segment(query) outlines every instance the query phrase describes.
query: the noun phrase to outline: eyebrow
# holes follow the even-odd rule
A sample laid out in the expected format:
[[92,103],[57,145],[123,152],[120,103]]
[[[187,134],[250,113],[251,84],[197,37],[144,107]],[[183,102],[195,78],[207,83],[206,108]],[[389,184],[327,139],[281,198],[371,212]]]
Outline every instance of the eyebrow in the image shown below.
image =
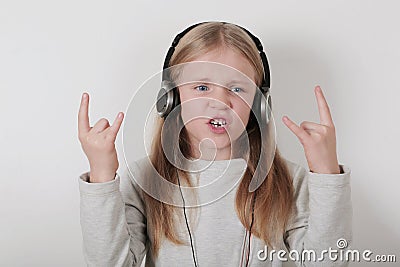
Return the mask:
[[[253,83],[253,82],[249,80],[247,81],[240,80],[234,79],[229,81],[229,84],[235,84],[248,85]],[[196,82],[201,81],[215,83],[217,82],[210,80],[210,79],[205,77],[206,78],[199,78],[191,79],[193,80],[189,82]]]

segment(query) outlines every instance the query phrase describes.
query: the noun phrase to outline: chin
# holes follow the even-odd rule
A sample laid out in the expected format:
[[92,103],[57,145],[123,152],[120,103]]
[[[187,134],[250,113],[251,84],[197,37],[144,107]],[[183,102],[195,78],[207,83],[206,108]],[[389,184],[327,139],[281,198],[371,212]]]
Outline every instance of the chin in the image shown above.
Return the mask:
[[[221,138],[219,138],[207,137],[208,141],[209,142],[204,142],[208,145],[205,147],[213,149],[215,146],[218,149],[223,149],[227,148],[231,146],[231,141],[226,136],[226,140],[221,140]],[[210,142],[211,139],[214,144],[210,144],[211,140]]]

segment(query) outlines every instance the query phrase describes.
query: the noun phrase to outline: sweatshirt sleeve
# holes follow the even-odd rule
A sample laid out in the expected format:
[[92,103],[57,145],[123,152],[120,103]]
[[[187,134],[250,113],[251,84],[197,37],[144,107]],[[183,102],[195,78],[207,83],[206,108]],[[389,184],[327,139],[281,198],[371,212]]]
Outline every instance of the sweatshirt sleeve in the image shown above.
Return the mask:
[[89,172],[81,174],[79,178],[80,202],[80,218],[83,240],[83,253],[88,266],[140,266],[146,253],[147,249],[146,245],[147,239],[146,217],[143,202],[137,189],[134,185],[126,168],[121,176],[117,173],[114,180],[103,183],[88,183],[89,179]]
[[[341,174],[320,174],[307,171],[302,167],[294,163],[289,163],[292,167],[293,183],[295,191],[295,201],[294,214],[288,224],[284,238],[285,244],[288,251],[294,250],[298,252],[300,256],[304,255],[304,262],[295,260],[296,266],[348,266],[348,262],[340,258],[341,252],[345,257],[345,251],[350,248],[352,241],[352,210],[350,180],[350,170],[348,166],[344,165],[340,165],[342,172]],[[329,250],[338,250],[330,256]],[[313,258],[313,250],[315,253],[315,261]],[[311,260],[308,259],[310,253]]]

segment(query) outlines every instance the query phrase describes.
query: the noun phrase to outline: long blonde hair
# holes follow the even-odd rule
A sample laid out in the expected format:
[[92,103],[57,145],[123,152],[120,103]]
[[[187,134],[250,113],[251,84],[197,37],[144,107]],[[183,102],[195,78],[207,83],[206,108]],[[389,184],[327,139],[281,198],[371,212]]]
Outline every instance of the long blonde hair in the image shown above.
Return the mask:
[[[276,148],[275,156],[270,170],[266,178],[256,191],[257,196],[254,208],[254,222],[252,228],[252,233],[269,245],[282,244],[282,238],[291,213],[291,209],[294,201],[292,180],[285,162]],[[192,29],[180,40],[170,61],[170,66],[191,61],[196,57],[216,49],[226,47],[234,50],[244,56],[254,68],[256,75],[256,84],[260,86],[263,75],[263,67],[259,53],[252,39],[239,27],[233,24],[218,22],[206,22]],[[187,244],[187,240],[182,240],[176,231],[176,214],[182,214],[182,210],[160,201],[145,193],[144,198],[148,223],[148,231],[152,240],[152,254],[157,256],[163,237],[178,245]],[[255,172],[256,167],[260,158],[260,153],[264,152],[260,131],[255,119],[254,114],[250,113],[250,117],[246,129],[249,141],[249,158],[246,170],[237,190],[235,204],[237,215],[244,227],[249,230],[251,219],[251,204],[254,193],[248,191],[249,184]],[[165,127],[172,132],[177,132],[179,148],[185,157],[189,159],[191,149],[187,132],[184,127],[178,134],[178,125],[164,125],[164,119],[158,117],[156,122],[155,133],[151,148],[150,161],[160,175],[173,184],[178,184],[178,175],[187,185],[192,186],[188,173],[182,170],[177,170],[168,160],[163,150],[161,140],[161,130]],[[177,124],[182,123],[180,115],[177,116]]]

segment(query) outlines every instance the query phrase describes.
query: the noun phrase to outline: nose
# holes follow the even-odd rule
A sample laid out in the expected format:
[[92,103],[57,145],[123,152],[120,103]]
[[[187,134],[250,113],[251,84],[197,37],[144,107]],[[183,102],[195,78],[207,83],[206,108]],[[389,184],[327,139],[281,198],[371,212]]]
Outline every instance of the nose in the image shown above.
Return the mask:
[[214,86],[214,88],[212,94],[210,95],[209,106],[216,109],[226,109],[231,108],[231,105],[229,93],[228,89],[218,86]]

